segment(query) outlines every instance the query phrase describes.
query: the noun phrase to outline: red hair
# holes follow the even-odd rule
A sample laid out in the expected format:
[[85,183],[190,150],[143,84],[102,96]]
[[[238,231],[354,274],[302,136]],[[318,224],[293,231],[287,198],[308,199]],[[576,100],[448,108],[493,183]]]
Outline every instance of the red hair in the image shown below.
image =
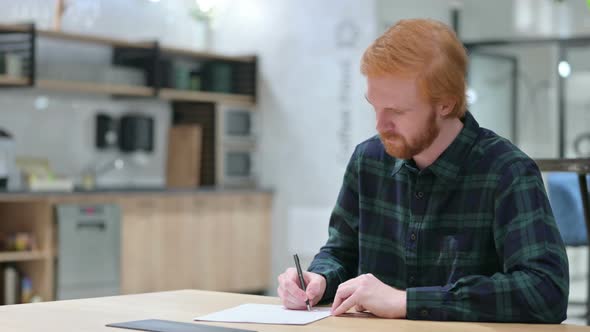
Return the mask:
[[450,98],[456,102],[455,107],[449,115],[461,118],[466,110],[466,86],[465,79],[468,59],[466,51],[454,32],[446,24],[430,19],[406,19],[398,22],[372,43],[363,54],[361,62],[361,71],[364,76],[401,75],[417,75],[418,83],[421,92],[431,103],[435,103],[443,99]]

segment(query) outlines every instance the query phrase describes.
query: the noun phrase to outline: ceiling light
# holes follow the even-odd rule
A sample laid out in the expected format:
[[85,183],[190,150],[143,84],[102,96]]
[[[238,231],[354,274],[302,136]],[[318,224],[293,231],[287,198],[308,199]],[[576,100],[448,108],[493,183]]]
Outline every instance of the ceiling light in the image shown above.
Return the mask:
[[566,61],[560,61],[558,65],[558,72],[559,74],[562,78],[566,78],[570,76],[571,72],[571,68],[570,64]]

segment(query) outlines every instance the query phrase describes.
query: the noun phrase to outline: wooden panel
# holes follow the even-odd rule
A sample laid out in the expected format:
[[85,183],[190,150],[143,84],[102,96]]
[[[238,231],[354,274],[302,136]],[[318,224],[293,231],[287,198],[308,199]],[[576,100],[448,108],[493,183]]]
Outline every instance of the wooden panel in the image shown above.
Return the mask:
[[160,236],[160,244],[159,251],[161,255],[157,272],[158,285],[158,289],[167,290],[190,288],[199,277],[199,274],[191,274],[190,270],[192,266],[202,264],[201,257],[203,253],[196,249],[201,245],[200,238],[199,225],[195,216],[190,216],[190,210],[186,209],[187,203],[191,201],[191,197],[186,197],[182,199],[168,197],[168,198],[160,200],[159,218],[162,225]]
[[123,294],[138,293],[158,289],[157,281],[157,272],[159,268],[158,264],[160,260],[160,221],[157,213],[157,206],[158,198],[150,196],[130,199],[121,202],[122,213],[121,264],[121,291]]
[[32,233],[37,247],[35,252],[7,253],[2,253],[1,257],[5,262],[11,260],[16,263],[17,269],[31,278],[33,287],[33,292],[40,295],[45,300],[53,300],[54,296],[53,282],[54,278],[53,249],[53,241],[54,237],[53,230],[51,205],[44,201],[35,201],[31,202],[4,202],[0,203],[0,232],[9,233],[22,231]]
[[232,211],[231,221],[232,236],[230,241],[232,246],[232,265],[235,269],[230,281],[229,290],[258,290],[265,289],[270,285],[271,269],[270,271],[271,259],[270,255],[271,251],[271,201],[270,196],[246,196],[239,199],[239,206]]
[[63,40],[79,42],[93,43],[116,46],[120,47],[135,48],[149,49],[153,47],[153,43],[139,42],[133,42],[117,39],[106,37],[87,35],[77,34],[58,31],[50,30],[37,30],[39,36]]
[[215,290],[256,292],[265,290],[269,286],[270,262],[270,194],[224,194],[219,195],[169,196],[154,196],[123,205],[124,216],[122,266],[122,290],[124,294],[189,288]]
[[40,79],[36,81],[36,86],[40,88],[51,90],[71,92],[109,94],[125,96],[136,96],[149,97],[154,95],[154,89],[149,87],[141,86],[124,85],[105,83],[100,83],[77,81],[66,81],[56,80]]
[[[201,264],[193,266],[192,274],[198,276],[196,283],[197,289],[217,290],[228,289],[232,276],[236,271],[236,267],[232,266],[233,260],[231,251],[232,247],[231,239],[233,238],[230,216],[235,207],[231,205],[231,200],[225,195],[212,200],[211,197],[203,197],[203,201],[193,205],[193,214],[199,216],[200,233],[198,238],[200,243],[199,251],[202,253],[200,257]],[[242,262],[243,265],[249,262]]]
[[4,202],[0,203],[0,231],[5,233],[24,232],[29,232],[34,235],[35,240],[38,250],[42,251],[48,254],[51,253],[53,236],[52,225],[52,213],[50,205],[45,202],[34,201],[36,202]]
[[175,102],[173,105],[173,125],[199,125],[202,129],[202,137],[201,141],[202,149],[200,166],[200,185],[205,186],[211,186],[216,184],[215,180],[216,176],[215,172],[216,166],[216,128],[215,105],[211,103],[197,103]]
[[40,260],[51,257],[50,253],[38,250],[31,251],[16,251],[12,252],[10,251],[4,252],[0,252],[0,263],[5,262],[30,261],[28,260]]
[[162,53],[166,53],[174,55],[178,55],[192,57],[201,59],[218,60],[223,60],[241,62],[252,62],[255,60],[255,56],[230,56],[213,53],[208,52],[204,52],[186,49],[182,49],[171,47],[164,46],[160,49]]
[[0,75],[0,85],[21,85],[26,86],[29,82],[29,78],[27,77],[17,77],[5,75]]
[[[257,292],[266,290],[269,285],[270,270],[270,220],[271,194],[262,192],[229,192],[197,193],[193,192],[179,193],[144,194],[62,195],[46,196],[43,201],[17,201],[0,203],[0,231],[30,230],[38,235],[42,258],[17,263],[32,274],[35,290],[46,299],[53,298],[53,206],[62,203],[118,203],[122,209],[121,266],[121,292],[126,294],[189,288],[246,292]],[[43,198],[28,196],[38,200]]]
[[2,23],[4,24],[0,24],[0,31],[17,32],[29,32],[31,28],[31,25],[27,24],[6,24]]
[[254,106],[255,101],[254,96],[223,93],[209,92],[197,91],[179,90],[166,88],[162,88],[159,93],[160,98],[164,99],[180,101],[214,102],[219,102],[230,105],[235,105]]
[[200,182],[200,169],[202,146],[202,131],[200,126],[196,125],[179,125],[170,127],[168,134],[167,164],[166,177],[167,186],[171,188],[194,188],[199,186]]
[[191,275],[197,276],[193,288],[214,290],[237,291],[259,291],[264,290],[269,286],[270,262],[270,206],[266,204],[268,200],[263,196],[255,196],[225,195],[221,197],[205,197],[201,200],[194,200],[192,215],[199,216],[199,233],[195,235],[200,243],[192,250],[199,252],[199,258],[202,264],[193,264]]
[[33,293],[40,295],[43,301],[49,301],[54,300],[54,265],[52,259],[45,259],[38,261],[34,261],[20,262],[16,265],[18,269],[31,278],[33,289]]

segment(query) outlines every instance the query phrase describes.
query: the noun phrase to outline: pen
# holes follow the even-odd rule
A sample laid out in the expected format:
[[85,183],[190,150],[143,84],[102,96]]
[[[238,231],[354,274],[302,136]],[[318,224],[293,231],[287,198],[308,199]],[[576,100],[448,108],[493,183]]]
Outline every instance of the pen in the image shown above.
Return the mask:
[[[301,268],[299,259],[297,254],[294,254],[294,259],[297,271],[301,286],[304,292],[305,290],[306,292],[306,286]],[[307,310],[310,311],[311,311],[311,306],[309,302],[309,299],[307,299],[306,302]]]

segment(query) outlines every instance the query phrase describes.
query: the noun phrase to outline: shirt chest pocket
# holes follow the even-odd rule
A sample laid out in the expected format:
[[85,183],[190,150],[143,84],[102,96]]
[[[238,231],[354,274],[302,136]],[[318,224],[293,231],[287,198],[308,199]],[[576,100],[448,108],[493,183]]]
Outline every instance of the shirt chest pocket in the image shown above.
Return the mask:
[[438,245],[438,252],[434,261],[434,265],[441,269],[446,271],[449,283],[463,276],[476,274],[481,275],[490,275],[497,271],[498,267],[497,261],[498,261],[491,231],[477,229],[477,231],[469,232],[464,230],[460,233],[443,235],[439,238]]

